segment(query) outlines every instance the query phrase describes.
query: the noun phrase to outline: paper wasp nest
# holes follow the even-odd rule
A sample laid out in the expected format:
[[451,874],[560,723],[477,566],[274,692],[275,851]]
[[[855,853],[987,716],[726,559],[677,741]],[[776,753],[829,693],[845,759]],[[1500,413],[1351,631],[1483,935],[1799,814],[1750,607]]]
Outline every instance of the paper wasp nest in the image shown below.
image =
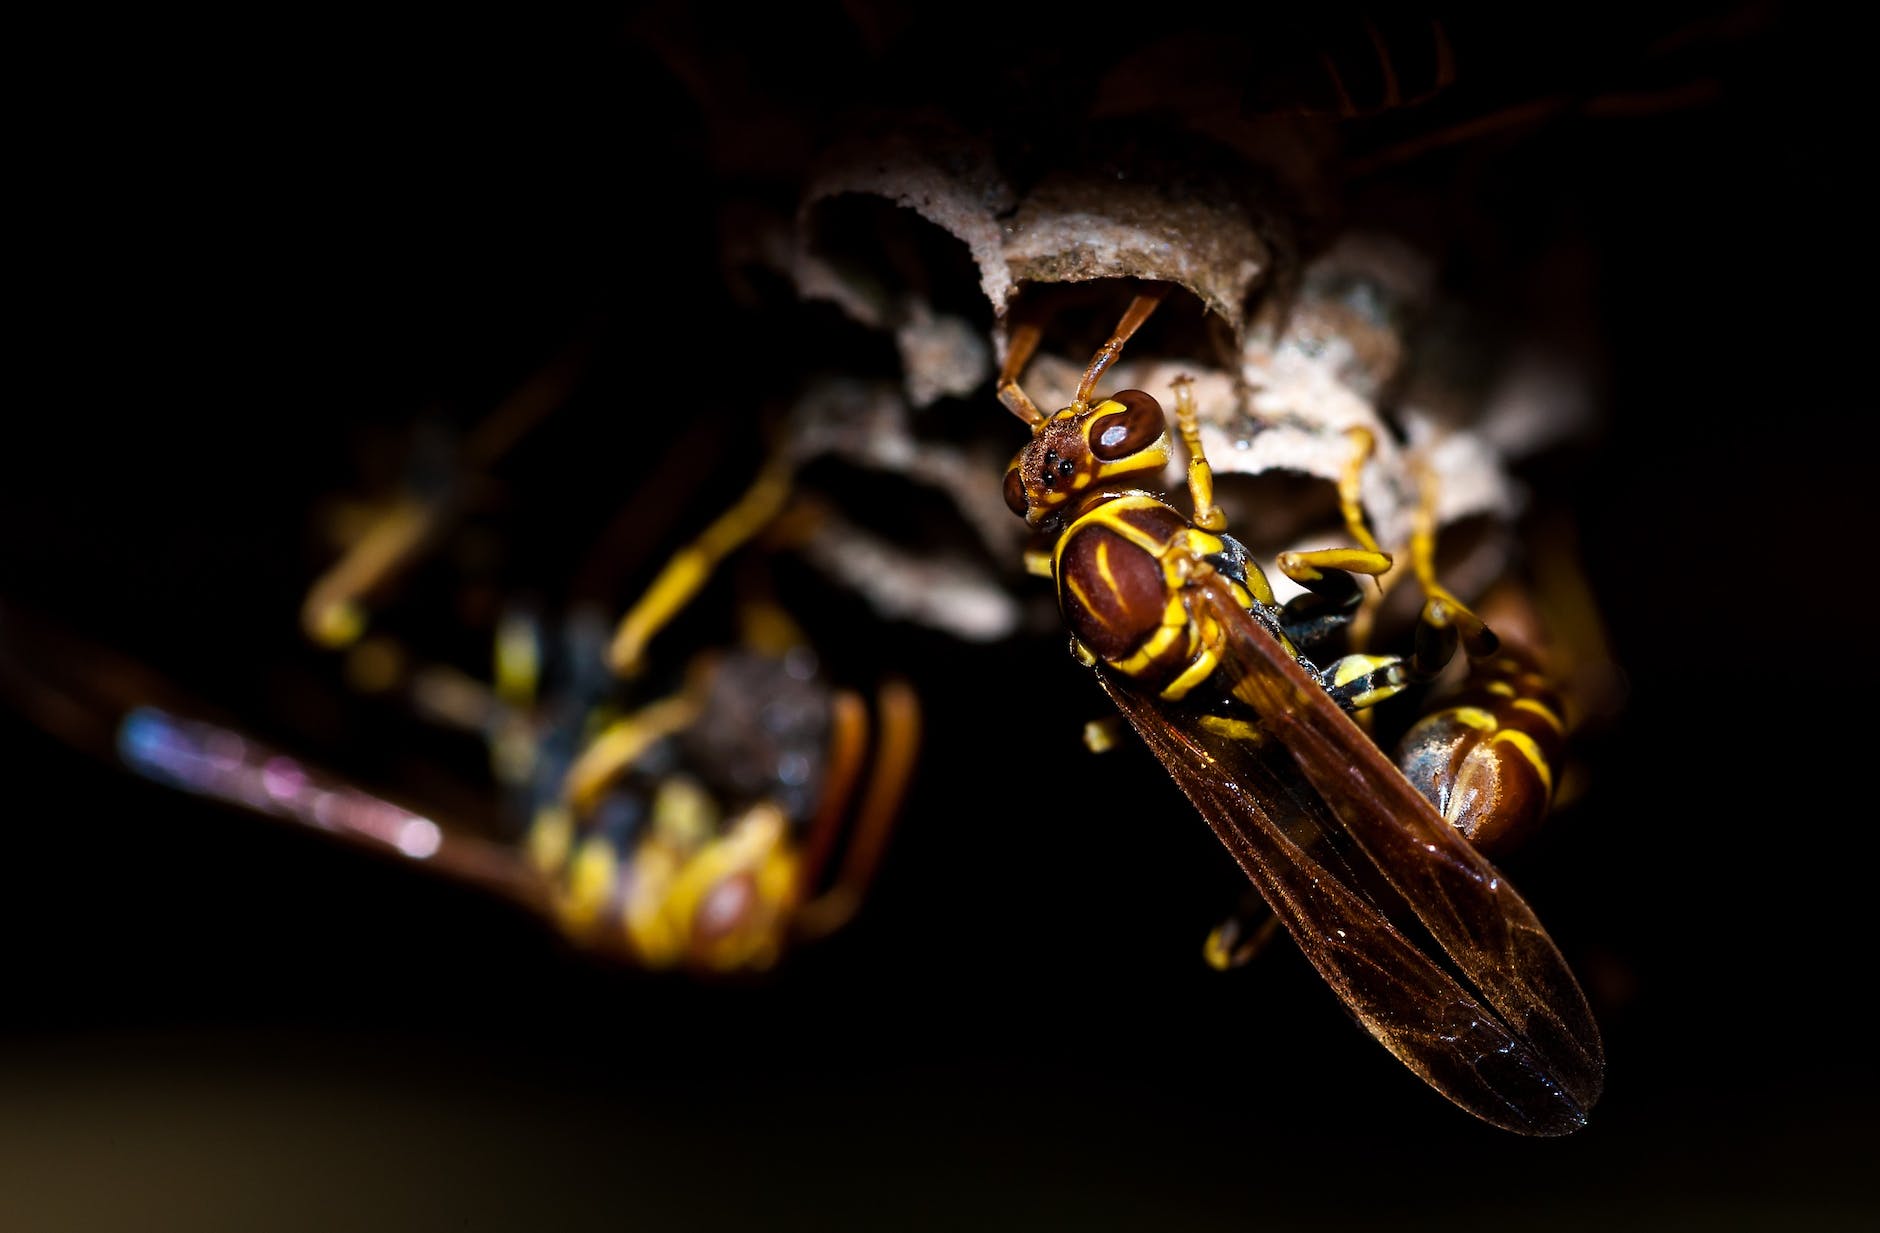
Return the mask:
[[[1461,593],[1499,576],[1512,550],[1500,534],[1525,507],[1516,465],[1585,425],[1590,398],[1573,366],[1475,323],[1446,287],[1441,255],[1349,209],[1337,127],[1363,100],[1316,107],[1310,75],[1326,63],[1316,30],[1285,29],[1298,45],[1276,52],[1279,29],[1221,21],[1103,55],[1080,48],[1076,89],[1027,64],[981,63],[1012,104],[971,106],[940,96],[842,107],[822,146],[802,149],[794,216],[741,214],[726,227],[728,264],[781,277],[801,303],[831,309],[893,350],[895,371],[873,393],[875,430],[834,409],[847,397],[830,387],[805,399],[798,430],[813,439],[844,422],[847,456],[946,483],[989,560],[981,580],[1010,579],[1023,531],[997,498],[1004,461],[1023,439],[993,397],[993,380],[1020,321],[1038,322],[1044,343],[1020,380],[1038,406],[1061,407],[1140,279],[1180,288],[1105,378],[1099,392],[1138,385],[1170,405],[1170,379],[1192,376],[1208,451],[1235,531],[1259,553],[1346,541],[1331,494],[1353,455],[1351,428],[1369,429],[1376,450],[1362,471],[1363,510],[1386,549],[1401,550],[1426,492],[1442,529],[1466,522],[1491,532],[1445,540],[1444,576]],[[966,574],[952,568],[853,577],[879,604],[976,638],[1016,626],[1016,613],[943,611],[927,588],[956,585]],[[939,51],[912,52],[917,32],[863,25],[890,66],[910,55],[898,80],[918,80]],[[1414,21],[1397,33],[1396,65],[1407,75],[1422,45],[1442,46],[1442,28]],[[1234,496],[1243,478],[1292,483],[1285,501]],[[1396,105],[1409,106],[1444,84],[1404,79]]]

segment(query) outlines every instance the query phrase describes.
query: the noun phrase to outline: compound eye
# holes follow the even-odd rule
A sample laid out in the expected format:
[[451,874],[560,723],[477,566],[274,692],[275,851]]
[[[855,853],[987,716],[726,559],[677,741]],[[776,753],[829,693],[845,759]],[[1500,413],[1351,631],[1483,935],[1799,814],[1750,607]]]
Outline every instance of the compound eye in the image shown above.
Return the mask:
[[1029,502],[1016,458],[1006,472],[1003,487],[1003,493],[1006,504],[1016,514],[1022,517],[1027,515],[1029,508]]
[[1167,431],[1163,411],[1156,399],[1145,391],[1132,389],[1113,394],[1106,402],[1120,404],[1121,410],[1099,416],[1092,422],[1088,437],[1092,452],[1102,461],[1114,462],[1138,453],[1154,444]]

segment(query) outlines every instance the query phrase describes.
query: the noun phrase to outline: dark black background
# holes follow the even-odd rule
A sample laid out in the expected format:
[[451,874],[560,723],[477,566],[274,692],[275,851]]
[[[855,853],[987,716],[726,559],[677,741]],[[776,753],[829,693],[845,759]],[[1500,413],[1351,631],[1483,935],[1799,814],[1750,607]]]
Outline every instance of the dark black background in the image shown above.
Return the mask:
[[[898,665],[923,688],[931,727],[912,801],[874,898],[856,924],[755,985],[704,986],[587,963],[521,913],[400,867],[132,781],[62,747],[15,713],[0,720],[9,795],[0,1043],[0,1207],[12,1228],[49,1228],[83,1214],[123,1227],[1164,1227],[1572,1226],[1857,1227],[1873,1218],[1875,1060],[1863,1002],[1871,976],[1865,666],[1873,231],[1862,180],[1873,114],[1866,33],[1800,10],[1755,9],[1703,70],[1720,89],[1659,113],[1548,125],[1486,164],[1473,207],[1510,225],[1571,217],[1585,239],[1610,366],[1604,439],[1569,472],[1586,558],[1631,689],[1623,720],[1599,740],[1589,792],[1509,868],[1587,983],[1610,1053],[1607,1092],[1588,1129],[1562,1142],[1516,1140],[1455,1112],[1362,1036],[1290,951],[1229,978],[1205,970],[1196,949],[1233,879],[1223,856],[1146,754],[1086,762],[1075,733],[1102,701],[1054,640],[986,648],[857,621],[842,655]],[[52,73],[28,118],[27,317],[5,450],[4,586],[276,732],[320,740],[331,718],[286,711],[321,661],[296,643],[293,608],[317,558],[309,511],[357,477],[361,429],[406,423],[427,399],[466,419],[586,325],[606,342],[580,409],[584,448],[562,451],[522,526],[591,525],[630,498],[658,444],[701,415],[747,425],[791,377],[789,347],[844,339],[834,327],[780,339],[722,289],[716,207],[735,192],[788,191],[797,150],[728,173],[706,115],[773,99],[801,106],[780,129],[813,149],[825,103],[991,94],[1014,80],[1062,81],[1132,32],[1075,22],[1017,29],[968,10],[907,22],[923,41],[877,74],[853,34],[859,8],[679,27],[609,15],[268,18],[266,25],[88,29],[45,37]],[[1706,12],[1574,12],[1532,35],[1493,29],[1541,85],[1594,73],[1596,54]],[[683,526],[737,483],[735,438],[670,517]],[[715,77],[646,31],[677,28],[745,66]],[[376,731],[324,751],[384,775],[398,765]]]

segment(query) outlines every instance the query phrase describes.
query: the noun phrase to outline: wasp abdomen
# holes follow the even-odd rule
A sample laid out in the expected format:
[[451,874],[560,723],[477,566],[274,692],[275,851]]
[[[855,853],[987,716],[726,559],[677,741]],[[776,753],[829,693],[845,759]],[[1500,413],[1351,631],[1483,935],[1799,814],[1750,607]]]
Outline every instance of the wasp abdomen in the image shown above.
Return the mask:
[[1555,772],[1565,753],[1565,727],[1560,699],[1546,676],[1518,658],[1508,655],[1474,665],[1467,685],[1444,708],[1423,718],[1406,733],[1398,748],[1397,761],[1414,786],[1479,849],[1506,847],[1537,824],[1548,811],[1554,788]]

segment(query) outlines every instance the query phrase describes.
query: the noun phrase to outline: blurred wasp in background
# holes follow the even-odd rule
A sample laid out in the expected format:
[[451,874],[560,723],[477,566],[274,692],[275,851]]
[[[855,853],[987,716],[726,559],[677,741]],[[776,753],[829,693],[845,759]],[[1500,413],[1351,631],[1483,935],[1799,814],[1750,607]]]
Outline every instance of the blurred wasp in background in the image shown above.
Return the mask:
[[[505,601],[493,621],[487,674],[432,658],[392,632],[400,583],[452,536],[492,487],[490,467],[567,396],[580,362],[571,350],[525,384],[455,448],[421,448],[398,494],[350,520],[342,552],[308,589],[302,609],[304,633],[339,655],[353,696],[392,700],[432,730],[469,734],[486,752],[490,809],[458,813],[381,795],[253,734],[140,665],[81,641],[13,604],[0,609],[0,677],[26,714],[65,740],[154,781],[336,836],[507,897],[554,922],[577,947],[643,968],[721,975],[767,970],[795,942],[832,933],[854,916],[875,876],[915,767],[921,707],[906,680],[888,676],[871,696],[836,684],[806,633],[770,591],[764,556],[804,544],[818,529],[819,509],[799,496],[790,449],[774,449],[747,490],[666,563],[621,618],[610,620],[600,599],[619,562],[597,561],[564,612],[546,618],[534,602]],[[737,567],[734,634],[698,613],[694,600],[719,574]],[[660,639],[690,616],[688,637]],[[696,433],[673,448],[697,451]]]
[[[1070,403],[1052,415],[1039,410],[1018,382],[1041,336],[1035,324],[1015,330],[997,385],[998,399],[1033,432],[1004,475],[1006,503],[1040,534],[1073,649],[1234,856],[1277,919],[1360,1023],[1411,1070],[1459,1106],[1503,1129],[1550,1136],[1579,1129],[1602,1090],[1604,1061],[1597,1025],[1570,969],[1527,904],[1457,827],[1497,816],[1518,794],[1511,788],[1475,815],[1466,808],[1472,754],[1442,763],[1440,748],[1488,749],[1500,768],[1498,745],[1512,743],[1520,766],[1526,744],[1477,740],[1467,711],[1462,736],[1428,731],[1414,740],[1415,785],[1352,717],[1438,675],[1461,642],[1470,660],[1498,666],[1499,642],[1480,619],[1432,579],[1428,536],[1419,541],[1419,578],[1426,593],[1415,651],[1403,656],[1351,652],[1321,665],[1311,654],[1358,609],[1361,577],[1382,575],[1393,565],[1354,512],[1361,440],[1344,489],[1348,525],[1361,546],[1284,554],[1277,565],[1305,593],[1282,606],[1254,556],[1225,530],[1189,381],[1173,382],[1193,513],[1187,516],[1148,489],[1168,468],[1174,449],[1160,402],[1141,388],[1096,397],[1096,385],[1168,293],[1159,285],[1139,294],[1084,370]],[[1453,823],[1419,788],[1435,788]]]

